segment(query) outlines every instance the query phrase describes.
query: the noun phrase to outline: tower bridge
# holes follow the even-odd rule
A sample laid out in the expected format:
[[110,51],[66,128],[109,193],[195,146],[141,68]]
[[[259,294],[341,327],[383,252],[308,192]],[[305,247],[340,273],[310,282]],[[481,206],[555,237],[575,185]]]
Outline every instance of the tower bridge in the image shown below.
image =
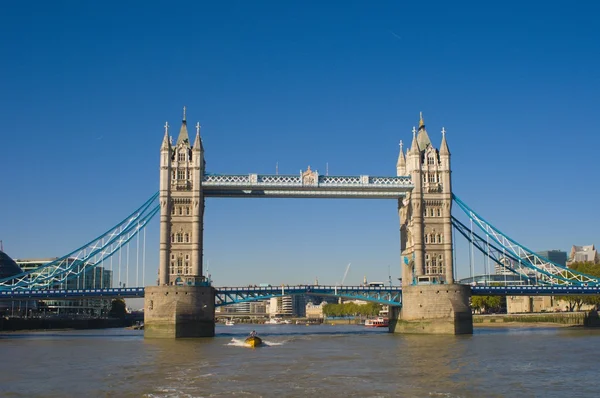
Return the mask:
[[[472,294],[516,295],[597,294],[600,288],[600,279],[556,264],[533,252],[501,232],[452,193],[451,156],[446,137],[446,130],[442,128],[439,148],[435,148],[429,136],[421,113],[417,128],[413,126],[411,146],[405,149],[401,140],[395,176],[324,176],[308,167],[294,175],[246,174],[240,175],[211,174],[205,171],[204,149],[198,123],[193,145],[189,138],[185,109],[176,143],[171,137],[168,122],[164,127],[164,134],[160,151],[160,190],[141,206],[106,232],[72,252],[38,268],[0,279],[0,299],[56,297],[145,297],[145,336],[150,337],[192,337],[213,336],[215,332],[215,307],[229,303],[267,298],[287,294],[319,294],[366,299],[392,305],[390,328],[391,332],[464,334],[472,333],[472,316],[468,301]],[[403,286],[367,290],[363,287],[294,286],[289,289],[231,288],[215,288],[204,274],[202,265],[205,199],[210,198],[323,198],[388,199],[396,201],[400,227],[399,254]],[[518,275],[533,286],[468,286],[454,283],[453,228],[469,242],[471,253],[476,249],[492,262]],[[145,242],[145,227],[156,214],[160,214],[159,271],[158,286],[129,288],[129,267],[121,272],[121,253],[130,258],[130,244],[135,243],[135,281],[139,281],[138,265],[142,263],[141,278],[143,282],[145,257],[139,252],[140,242]],[[68,289],[68,282],[82,279],[84,286],[92,268],[110,263],[110,271],[117,258],[119,287],[100,289]],[[461,222],[452,212],[453,204],[468,217],[470,224]]]

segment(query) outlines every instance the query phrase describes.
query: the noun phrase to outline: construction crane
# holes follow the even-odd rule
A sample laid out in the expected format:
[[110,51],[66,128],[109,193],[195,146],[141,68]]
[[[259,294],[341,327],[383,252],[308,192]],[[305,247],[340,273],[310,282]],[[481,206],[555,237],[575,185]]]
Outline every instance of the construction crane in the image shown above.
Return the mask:
[[345,272],[340,285],[343,286],[346,278],[348,274],[351,264],[352,263],[349,263],[346,268]]

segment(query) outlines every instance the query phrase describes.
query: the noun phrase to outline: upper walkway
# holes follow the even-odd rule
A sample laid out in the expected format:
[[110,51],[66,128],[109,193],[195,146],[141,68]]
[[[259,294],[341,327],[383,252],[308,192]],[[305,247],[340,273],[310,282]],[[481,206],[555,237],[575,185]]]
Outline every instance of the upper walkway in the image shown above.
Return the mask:
[[364,175],[358,176],[324,176],[309,169],[296,175],[264,175],[258,174],[236,175],[206,174],[203,178],[202,184],[204,195],[208,197],[263,197],[296,198],[358,198],[387,199],[402,198],[414,188],[410,176],[390,177],[380,177]]

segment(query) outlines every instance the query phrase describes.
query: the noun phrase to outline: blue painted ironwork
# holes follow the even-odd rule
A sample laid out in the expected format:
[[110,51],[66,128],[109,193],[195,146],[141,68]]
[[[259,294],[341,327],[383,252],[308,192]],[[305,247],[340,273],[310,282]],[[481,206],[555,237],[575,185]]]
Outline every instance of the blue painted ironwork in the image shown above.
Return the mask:
[[85,273],[117,252],[142,230],[146,225],[159,211],[159,205],[153,205],[158,197],[158,193],[156,193],[135,211],[115,226],[93,240],[68,254],[33,270],[9,277],[0,280],[0,291],[20,289],[25,290],[33,290],[59,288],[60,285]]
[[[299,285],[301,286],[271,287],[228,287],[216,288],[215,306],[221,306],[238,303],[265,300],[270,298],[296,294],[336,297],[352,300],[361,300],[379,303],[384,305],[401,306],[401,287],[395,287],[329,286],[321,286]],[[139,298],[144,297],[144,287],[132,287],[130,288],[81,289],[22,290],[0,291],[0,300],[53,299],[70,299],[104,297]],[[525,295],[529,296],[540,295],[552,296],[557,295],[600,295],[600,286],[552,285],[527,285],[497,286],[477,285],[470,286],[472,295],[489,295],[510,296]]]
[[462,201],[453,194],[454,201],[476,225],[484,231],[486,235],[498,244],[505,252],[518,259],[521,265],[533,271],[538,282],[550,285],[577,285],[581,286],[596,285],[600,285],[600,279],[557,264],[541,256],[512,239],[500,231],[476,213]]
[[216,306],[221,306],[238,303],[264,300],[272,298],[298,294],[309,295],[333,297],[338,297],[350,300],[362,300],[386,305],[397,306],[401,306],[401,289],[399,286],[391,287],[338,286],[303,285],[296,286],[244,287],[222,287],[217,289]]
[[487,295],[510,296],[524,295],[531,296],[582,295],[596,295],[600,294],[600,286],[559,285],[546,286],[540,285],[525,285],[503,286],[480,286],[471,286],[472,295]]
[[105,297],[114,298],[118,297],[125,298],[129,298],[144,297],[144,287],[133,287],[131,288],[116,288],[94,289],[44,289],[4,291],[0,291],[0,300],[51,299],[71,299]]
[[453,216],[452,217],[452,224],[458,232],[476,247],[480,252],[489,257],[492,261],[515,274],[519,275],[525,282],[534,283],[535,279],[528,275],[519,271],[519,270],[512,267],[509,262],[501,260],[505,259],[509,259],[517,263],[521,261],[511,253],[507,253],[496,246],[487,242],[484,238],[473,232],[465,225]]

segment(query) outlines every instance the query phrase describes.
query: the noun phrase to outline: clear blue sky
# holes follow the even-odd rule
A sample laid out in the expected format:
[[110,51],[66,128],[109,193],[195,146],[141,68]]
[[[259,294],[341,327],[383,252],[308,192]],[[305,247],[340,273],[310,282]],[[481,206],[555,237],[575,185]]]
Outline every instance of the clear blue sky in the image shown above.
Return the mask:
[[[222,173],[274,173],[276,161],[282,174],[295,174],[308,166],[339,175],[394,175],[400,138],[407,142],[422,110],[431,138],[439,146],[441,126],[445,126],[452,155],[454,192],[500,229],[535,250],[567,249],[573,244],[600,244],[598,221],[598,177],[600,65],[600,6],[595,2],[394,2],[317,1],[145,2],[58,2],[6,2],[0,15],[0,113],[1,151],[0,238],[11,257],[60,256],[112,226],[158,189],[159,149],[166,119],[177,132],[183,104],[188,107],[188,121],[202,123],[208,171]],[[348,263],[352,263],[346,283],[359,283],[365,274],[371,280],[387,280],[389,265],[394,279],[399,276],[398,218],[394,201],[346,200],[242,200],[209,199],[206,206],[205,257],[216,285],[272,283],[340,282]],[[149,236],[147,283],[155,281],[159,225],[155,221]],[[458,247],[459,275],[466,275],[466,249]]]

